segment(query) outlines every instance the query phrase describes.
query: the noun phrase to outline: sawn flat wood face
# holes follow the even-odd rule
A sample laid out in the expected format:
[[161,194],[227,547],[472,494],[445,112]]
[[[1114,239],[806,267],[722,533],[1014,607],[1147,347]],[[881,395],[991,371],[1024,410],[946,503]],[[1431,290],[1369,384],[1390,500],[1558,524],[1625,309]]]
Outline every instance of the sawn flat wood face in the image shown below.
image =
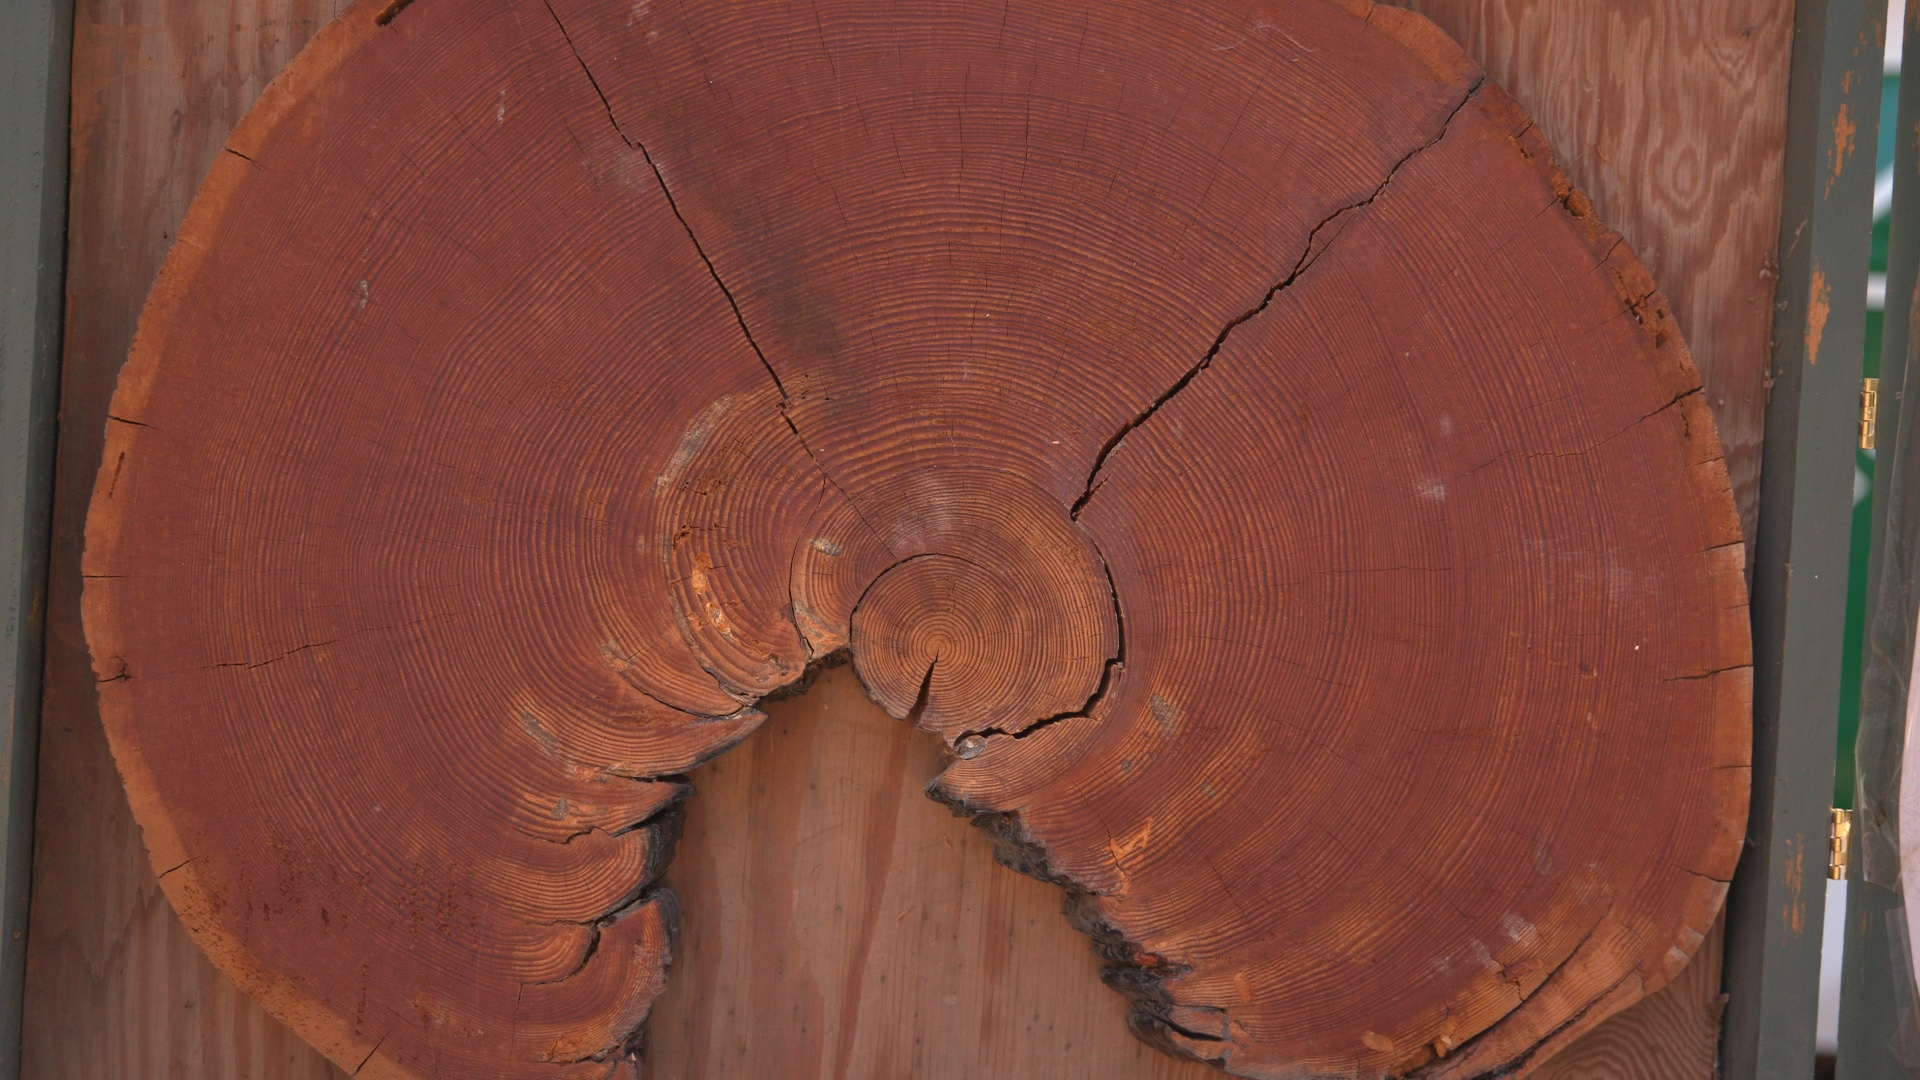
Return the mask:
[[638,1077],[648,1009],[669,976],[675,900],[660,886],[693,769],[752,733],[760,701],[847,657],[873,699],[953,751],[931,793],[990,828],[1010,865],[1061,883],[1148,1041],[1252,1077],[1475,1076],[1530,1065],[1675,975],[1711,925],[1738,853],[1747,797],[1749,666],[1740,528],[1700,384],[1661,294],[1560,173],[1520,109],[1423,18],[1359,2],[814,4],[423,0],[355,7],[273,84],[210,174],[151,297],[115,401],[88,530],[86,613],[105,722],[164,887],[201,946],[272,1012],[361,1077]]

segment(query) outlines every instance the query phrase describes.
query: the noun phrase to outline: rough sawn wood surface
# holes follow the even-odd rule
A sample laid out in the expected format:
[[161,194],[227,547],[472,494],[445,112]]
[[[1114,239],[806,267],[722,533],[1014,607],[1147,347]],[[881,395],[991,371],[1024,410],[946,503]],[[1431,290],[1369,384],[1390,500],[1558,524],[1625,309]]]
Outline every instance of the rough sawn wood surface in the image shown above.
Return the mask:
[[758,703],[847,651],[869,694],[955,751],[934,793],[992,828],[1010,862],[1065,885],[1146,1039],[1249,1076],[1473,1075],[1531,1065],[1677,973],[1713,922],[1744,826],[1749,672],[1739,521],[1700,384],[1661,294],[1558,171],[1522,112],[1421,17],[1362,3],[1229,4],[1188,12],[1145,3],[710,5],[422,2],[350,9],[268,90],[209,177],[154,291],[115,399],[88,532],[86,613],[107,730],[168,896],[214,961],[303,1036],[363,1077],[629,1075],[672,951],[673,895],[660,887],[691,770],[754,730]]

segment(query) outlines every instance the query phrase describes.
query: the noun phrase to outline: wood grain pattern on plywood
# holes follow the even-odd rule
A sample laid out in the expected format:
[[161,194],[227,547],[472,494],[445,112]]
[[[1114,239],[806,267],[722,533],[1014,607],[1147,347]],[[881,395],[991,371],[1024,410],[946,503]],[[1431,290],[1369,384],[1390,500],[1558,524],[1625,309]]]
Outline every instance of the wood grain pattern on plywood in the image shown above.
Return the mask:
[[1708,4],[1671,4],[1656,0],[1556,3],[1534,0],[1408,0],[1407,4],[1448,30],[1534,117],[1574,184],[1591,195],[1597,214],[1624,235],[1670,299],[1706,388],[1749,543],[1754,534],[1771,334],[1793,8],[1791,0],[1729,0]]
[[200,181],[240,117],[314,33],[345,8],[342,0],[77,0],[75,10],[67,299],[33,878],[21,1074],[29,1080],[91,1080],[104,1077],[176,1080],[324,1080],[345,1075],[234,987],[186,937],[155,880],[101,731],[80,615],[82,534],[111,394],[146,294]]
[[947,757],[935,739],[890,717],[869,700],[850,668],[828,668],[804,695],[768,704],[768,720],[750,739],[693,774],[685,836],[665,880],[681,896],[683,929],[671,977],[649,1023],[649,1075],[682,1080],[743,1080],[758,1077],[913,1077],[917,1080],[972,1080],[979,1077],[1200,1080],[1220,1074],[1206,1065],[1170,1058],[1123,1034],[1127,1003],[1099,982],[1100,962],[1063,915],[1059,889],[995,866],[990,838],[923,794]]
[[665,869],[692,768],[734,745],[819,662],[847,651],[874,699],[947,745],[940,797],[995,826],[1006,860],[1067,888],[1143,1038],[1245,1074],[1526,1068],[1681,969],[1716,913],[1744,821],[1747,659],[1740,533],[1711,417],[1664,297],[1563,178],[1527,117],[1428,23],[1393,9],[1320,3],[1196,12],[1057,4],[644,12],[590,2],[353,9],[273,87],[218,159],[149,304],[115,400],[88,533],[86,611],[104,717],[163,885],[202,946],[268,1008],[362,1075],[602,1075],[637,1062],[642,1021],[662,988],[675,920]]

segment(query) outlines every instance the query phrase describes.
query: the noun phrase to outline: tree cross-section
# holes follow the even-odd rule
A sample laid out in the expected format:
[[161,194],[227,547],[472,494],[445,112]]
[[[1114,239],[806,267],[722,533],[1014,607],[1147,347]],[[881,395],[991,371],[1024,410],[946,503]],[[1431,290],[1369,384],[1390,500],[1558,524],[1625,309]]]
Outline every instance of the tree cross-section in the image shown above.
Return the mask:
[[362,1077],[637,1077],[648,1010],[667,979],[676,914],[662,874],[692,770],[752,733],[761,700],[848,656],[874,700],[953,750],[931,793],[993,830],[1009,863],[1063,885],[1147,1040],[1249,1076],[1481,1075],[1528,1067],[1683,967],[1718,912],[1746,820],[1750,671],[1740,528],[1700,383],[1662,295],[1561,174],[1521,110],[1423,18],[1356,0],[1169,5],[1149,0],[671,3],[654,0],[367,0],[326,31],[265,94],[208,178],[151,297],[116,398],[88,530],[86,612],[105,721],[164,888],[198,941],[251,995]]

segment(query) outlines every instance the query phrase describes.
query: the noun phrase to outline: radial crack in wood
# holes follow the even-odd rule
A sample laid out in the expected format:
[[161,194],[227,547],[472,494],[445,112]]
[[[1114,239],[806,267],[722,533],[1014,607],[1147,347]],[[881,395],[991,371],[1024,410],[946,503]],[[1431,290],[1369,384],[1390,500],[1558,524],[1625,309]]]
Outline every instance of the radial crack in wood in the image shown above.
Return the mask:
[[1145,1040],[1251,1077],[1520,1073],[1679,972],[1715,918],[1745,825],[1750,677],[1740,528],[1700,384],[1661,293],[1562,175],[1520,109],[1423,18],[1356,0],[1250,1],[1189,10],[1144,1],[655,6],[592,0],[365,2],[330,27],[268,91],[213,168],[148,303],[116,400],[88,528],[86,610],[104,720],[164,888],[198,942],[249,994],[363,1077],[637,1077],[673,947],[675,900],[658,881],[672,855],[691,771],[752,733],[764,702],[844,657],[887,712],[938,735],[952,756],[929,792],[990,830],[1005,864],[1061,885]]
[[[1211,364],[1232,333],[1241,325],[1265,311],[1279,293],[1292,284],[1324,248],[1318,241],[1322,230],[1374,201],[1412,157],[1438,143],[1461,109],[1465,107],[1484,80],[1484,75],[1473,81],[1431,140],[1416,147],[1395,163],[1378,185],[1363,199],[1340,207],[1310,230],[1301,256],[1288,273],[1263,295],[1256,306],[1236,316],[1222,327],[1203,357],[1138,414],[1129,420],[1104,442],[1095,458],[1084,489],[1071,505],[1071,516],[1076,520],[1097,489],[1101,470],[1109,456],[1128,435],[1151,418],[1161,407],[1183,390]],[[1324,243],[1329,244],[1339,235],[1336,230]]]

